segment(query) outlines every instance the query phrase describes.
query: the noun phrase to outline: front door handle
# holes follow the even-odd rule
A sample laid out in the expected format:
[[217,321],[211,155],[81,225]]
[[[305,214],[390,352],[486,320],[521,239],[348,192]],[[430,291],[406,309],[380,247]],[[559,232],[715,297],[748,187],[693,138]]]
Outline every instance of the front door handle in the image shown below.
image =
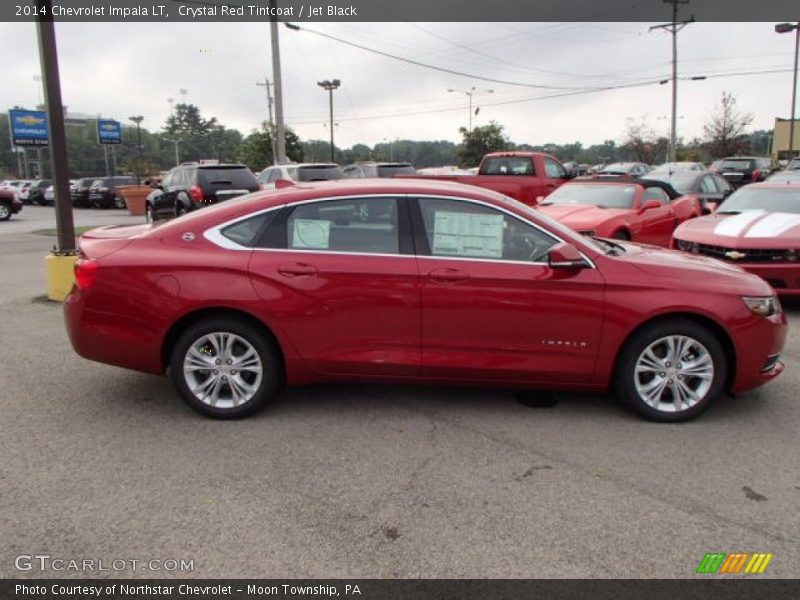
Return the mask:
[[307,276],[314,275],[319,272],[316,266],[305,263],[293,263],[293,264],[278,266],[278,273],[286,277]]
[[428,276],[435,281],[446,283],[455,283],[465,281],[470,278],[469,274],[460,270],[448,268],[440,268],[429,272]]

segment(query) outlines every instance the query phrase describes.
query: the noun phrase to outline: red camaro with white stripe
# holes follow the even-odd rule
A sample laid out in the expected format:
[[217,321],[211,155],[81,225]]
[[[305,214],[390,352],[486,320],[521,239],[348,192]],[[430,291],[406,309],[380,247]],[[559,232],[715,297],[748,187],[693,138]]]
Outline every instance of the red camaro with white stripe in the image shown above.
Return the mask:
[[725,201],[715,213],[685,223],[676,229],[673,238],[673,248],[713,257],[734,264],[765,279],[782,296],[800,296],[800,182],[752,184],[739,189]]

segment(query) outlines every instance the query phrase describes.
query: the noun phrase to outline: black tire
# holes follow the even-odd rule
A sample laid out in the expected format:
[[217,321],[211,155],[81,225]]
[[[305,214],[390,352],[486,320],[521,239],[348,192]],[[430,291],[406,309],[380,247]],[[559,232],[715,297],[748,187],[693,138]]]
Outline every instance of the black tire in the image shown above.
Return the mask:
[[173,211],[174,217],[178,217],[182,215],[185,211],[184,207],[180,200],[176,200],[174,206]]
[[127,205],[125,201],[121,196],[115,195],[112,202],[113,206],[113,208],[118,209],[126,209]]
[[[724,391],[728,368],[725,352],[718,337],[704,326],[688,319],[674,318],[652,323],[635,332],[625,344],[619,356],[615,371],[615,389],[619,398],[640,415],[649,420],[659,422],[677,422],[689,420],[708,409]],[[682,340],[690,340],[677,358],[679,362],[669,361],[668,338],[678,343]],[[687,395],[687,403],[679,402],[683,408],[677,410],[676,392],[680,395],[687,394],[687,389],[698,398]],[[649,403],[642,396],[639,390],[649,390],[658,397]],[[657,360],[655,369],[649,366],[650,359],[644,354],[648,348]],[[688,356],[692,365],[705,365],[701,368],[685,366]],[[637,373],[637,362],[644,370]],[[663,357],[660,352],[660,347],[664,349]]]
[[612,239],[623,241],[630,241],[631,239],[630,235],[625,231],[622,230],[615,232],[612,237]]
[[150,202],[146,204],[145,212],[146,222],[151,223],[157,221],[157,215],[153,206]]
[[[174,386],[189,406],[206,416],[219,419],[230,419],[246,417],[254,413],[275,397],[282,384],[283,370],[279,352],[271,340],[246,320],[229,317],[213,317],[195,324],[182,333],[173,347],[170,359],[170,377]],[[228,336],[232,339],[239,338],[230,345],[230,353],[218,352],[207,336],[213,335],[218,336]],[[236,371],[237,362],[245,356],[248,344],[260,362],[260,378],[252,365],[248,366],[253,359],[241,362],[242,368],[240,372]],[[201,364],[195,359],[195,364],[209,365],[209,369],[199,368],[186,372],[184,368],[193,347],[198,351],[192,354],[202,358]],[[239,404],[235,402],[234,387],[244,390],[243,384],[253,389],[252,395]],[[190,387],[190,382],[197,385],[205,399],[200,399]],[[226,365],[226,356],[232,356],[234,360]],[[216,403],[211,400],[210,394],[217,398]],[[231,386],[232,380],[237,386]]]
[[12,209],[10,203],[4,201],[0,201],[0,221],[6,221],[10,219],[12,213]]

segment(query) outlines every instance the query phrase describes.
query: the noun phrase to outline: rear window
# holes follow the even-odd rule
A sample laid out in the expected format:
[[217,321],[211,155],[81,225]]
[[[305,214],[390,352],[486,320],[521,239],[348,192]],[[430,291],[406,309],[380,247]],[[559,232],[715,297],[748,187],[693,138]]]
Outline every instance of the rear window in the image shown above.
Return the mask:
[[255,190],[260,187],[253,173],[247,167],[223,167],[219,168],[215,167],[203,167],[197,169],[197,183],[201,186],[212,186],[216,188],[242,189]]
[[746,160],[724,160],[719,168],[724,169],[744,170],[752,168],[753,161],[744,159]]
[[530,176],[534,175],[533,163],[531,157],[486,157],[481,164],[479,175],[526,175]]
[[306,166],[297,168],[296,180],[300,182],[308,182],[343,179],[345,175],[339,167],[335,166]]
[[412,165],[385,165],[383,166],[378,166],[378,176],[382,178],[392,177],[396,175],[413,175],[417,173]]

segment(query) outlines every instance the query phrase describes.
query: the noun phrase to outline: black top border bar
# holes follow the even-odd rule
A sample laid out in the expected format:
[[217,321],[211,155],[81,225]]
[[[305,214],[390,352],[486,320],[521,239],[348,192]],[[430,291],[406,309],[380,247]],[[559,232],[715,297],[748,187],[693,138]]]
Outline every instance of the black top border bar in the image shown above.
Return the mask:
[[[273,19],[292,22],[572,22],[666,22],[672,19],[672,0],[493,0],[489,2],[474,2],[467,0],[311,0],[153,0],[149,3],[142,0],[53,0],[48,14],[43,14],[36,0],[4,0],[0,5],[0,22],[33,21],[39,16],[61,22],[255,22]],[[679,20],[693,20],[705,22],[768,22],[795,21],[800,19],[798,0],[692,0],[687,3],[679,1]]]

